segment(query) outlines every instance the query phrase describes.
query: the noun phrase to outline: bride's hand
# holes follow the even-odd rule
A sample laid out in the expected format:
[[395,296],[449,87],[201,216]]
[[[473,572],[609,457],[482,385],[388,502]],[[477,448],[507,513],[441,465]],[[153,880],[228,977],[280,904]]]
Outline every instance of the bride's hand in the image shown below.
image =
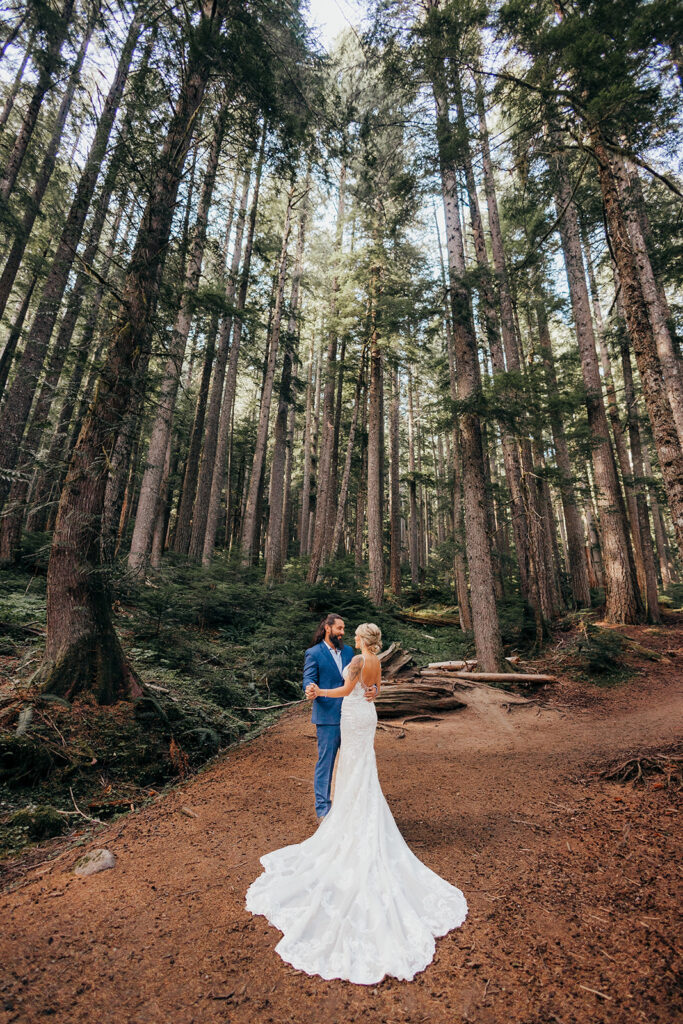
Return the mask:
[[318,684],[312,683],[307,687],[306,694],[312,698],[316,698],[319,694],[319,689]]

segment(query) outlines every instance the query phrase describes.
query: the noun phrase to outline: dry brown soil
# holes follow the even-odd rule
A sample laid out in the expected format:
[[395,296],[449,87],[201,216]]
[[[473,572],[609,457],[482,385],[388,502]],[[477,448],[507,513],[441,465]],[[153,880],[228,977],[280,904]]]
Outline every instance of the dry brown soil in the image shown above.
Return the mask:
[[[379,729],[375,746],[382,786],[403,835],[421,859],[464,891],[470,908],[465,925],[437,941],[435,960],[410,983],[390,979],[369,988],[294,971],[272,951],[281,933],[244,910],[245,889],[260,871],[259,854],[306,838],[316,827],[312,797],[315,740],[308,707],[295,707],[257,738],[229,751],[200,774],[136,812],[88,835],[86,846],[67,845],[55,860],[40,864],[35,850],[10,872],[11,885],[0,897],[0,1022],[58,1021],[103,1024],[222,1022],[272,1024],[345,1024],[363,1019],[374,1024],[460,1024],[583,1024],[587,1022],[670,1024],[681,1017],[680,958],[676,951],[680,866],[677,819],[680,796],[657,775],[636,786],[600,779],[599,770],[640,751],[660,749],[680,741],[683,704],[683,626],[678,619],[664,629],[632,629],[629,634],[650,647],[673,651],[669,662],[638,661],[639,675],[611,690],[564,680],[540,693],[537,705],[508,712],[457,711],[436,722],[410,723],[402,740],[394,729]],[[87,878],[75,877],[71,866],[86,849],[106,846],[118,856],[116,868]]]

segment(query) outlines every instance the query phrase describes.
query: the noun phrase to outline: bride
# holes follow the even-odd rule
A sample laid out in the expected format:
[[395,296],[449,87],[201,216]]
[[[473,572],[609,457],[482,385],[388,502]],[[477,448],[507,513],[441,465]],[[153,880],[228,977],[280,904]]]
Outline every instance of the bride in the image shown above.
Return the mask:
[[378,983],[386,975],[409,981],[433,960],[436,938],[461,925],[468,914],[464,893],[431,870],[413,854],[399,831],[379,784],[374,748],[377,714],[374,704],[365,698],[364,686],[380,685],[381,666],[376,654],[381,648],[381,632],[375,624],[363,624],[356,629],[355,644],[361,651],[344,670],[345,685],[323,691],[314,683],[314,696],[342,698],[341,743],[332,808],[313,835],[301,843],[280,848],[259,858],[265,870],[246,892],[246,910],[263,916],[284,934],[274,949],[284,961],[307,973],[369,985]]

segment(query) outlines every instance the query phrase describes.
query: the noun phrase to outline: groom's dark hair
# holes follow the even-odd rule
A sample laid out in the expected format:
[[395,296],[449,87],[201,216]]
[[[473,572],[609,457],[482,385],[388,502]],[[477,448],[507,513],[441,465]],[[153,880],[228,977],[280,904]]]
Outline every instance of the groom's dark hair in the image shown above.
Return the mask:
[[342,616],[336,613],[330,613],[323,619],[319,625],[309,646],[312,647],[321,642],[325,636],[325,626],[332,626],[335,621],[342,619]]

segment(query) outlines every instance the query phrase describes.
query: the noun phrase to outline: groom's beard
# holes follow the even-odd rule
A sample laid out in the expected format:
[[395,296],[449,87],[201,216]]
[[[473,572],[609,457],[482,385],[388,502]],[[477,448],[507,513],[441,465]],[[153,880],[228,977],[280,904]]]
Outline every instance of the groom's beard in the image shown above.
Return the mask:
[[339,636],[330,636],[330,640],[331,644],[341,651],[343,648],[343,637]]

